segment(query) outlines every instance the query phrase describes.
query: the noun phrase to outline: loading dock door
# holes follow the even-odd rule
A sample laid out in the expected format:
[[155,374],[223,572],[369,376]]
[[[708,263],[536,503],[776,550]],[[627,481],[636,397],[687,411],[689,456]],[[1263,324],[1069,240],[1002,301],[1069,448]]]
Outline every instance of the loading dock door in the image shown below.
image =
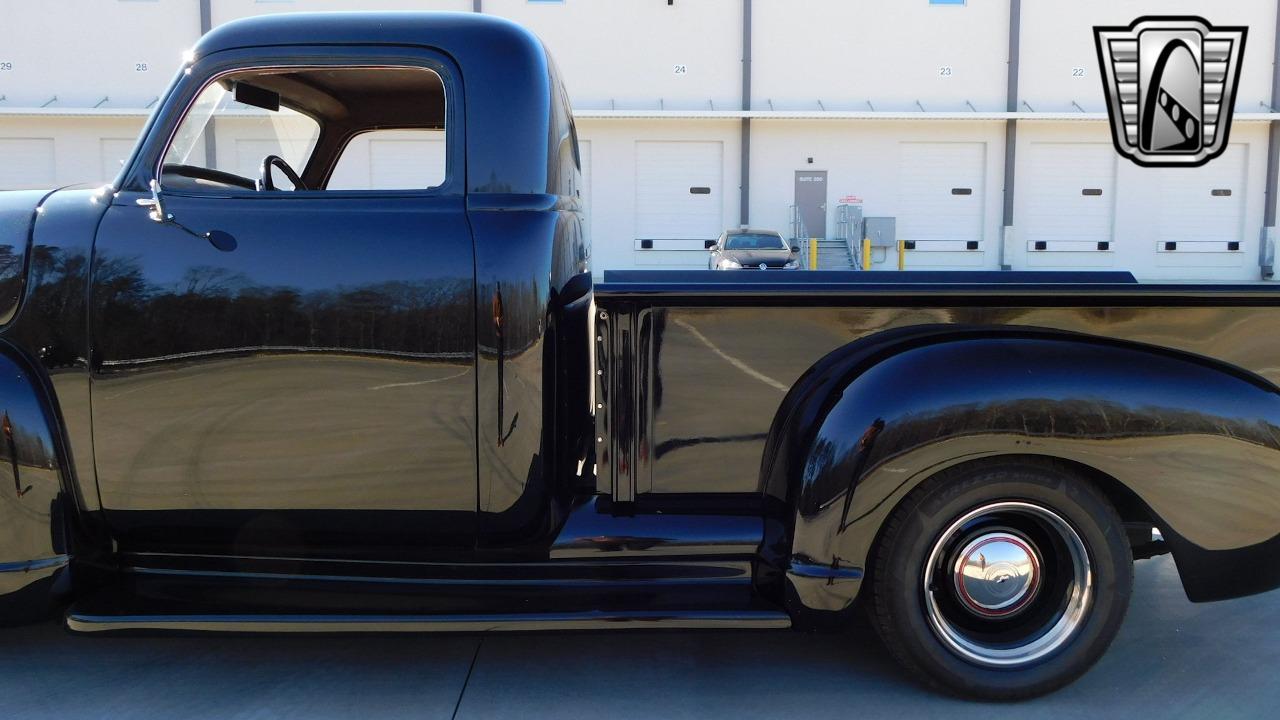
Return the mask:
[[393,136],[369,139],[370,176],[372,188],[391,189],[437,187],[444,181],[446,172],[445,139],[423,139],[397,138]]
[[823,239],[827,237],[826,228],[827,210],[827,171],[796,171],[794,197],[798,215],[804,226],[800,232],[804,237]]
[[1158,168],[1159,206],[1157,218],[1160,242],[1214,242],[1241,241],[1244,230],[1246,146],[1232,143],[1220,157],[1199,168]]
[[1026,177],[1025,232],[1027,265],[1037,267],[1095,267],[1111,265],[1116,184],[1116,152],[1110,143],[1031,143],[1027,161],[1019,164],[1018,177]]
[[721,142],[638,141],[635,146],[636,158],[636,249],[705,251],[703,241],[717,238],[724,229],[722,221],[722,182],[723,150]]
[[[900,144],[900,190],[897,234],[900,239],[915,241],[949,241],[947,248],[963,250],[966,245],[950,248],[951,243],[979,241],[983,239],[984,183],[986,159],[985,143],[905,142]],[[917,246],[921,251],[930,248]]]
[[3,160],[0,164],[0,190],[48,188],[55,185],[54,139],[50,138],[2,138],[0,142],[0,156]]
[[129,138],[101,138],[100,143],[100,152],[101,170],[99,178],[103,183],[109,183],[115,180],[116,176],[121,172],[124,162],[129,158],[137,139]]

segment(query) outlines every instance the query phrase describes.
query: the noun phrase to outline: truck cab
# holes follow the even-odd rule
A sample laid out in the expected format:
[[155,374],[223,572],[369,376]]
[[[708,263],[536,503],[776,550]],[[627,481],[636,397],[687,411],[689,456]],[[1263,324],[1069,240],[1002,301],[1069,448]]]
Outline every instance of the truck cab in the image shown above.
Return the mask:
[[[92,302],[98,309],[93,423],[104,430],[94,464],[107,518],[124,544],[236,555],[373,555],[367,559],[428,559],[459,550],[546,540],[545,519],[564,512],[569,489],[556,484],[585,460],[589,445],[546,429],[572,424],[588,412],[585,363],[561,356],[560,333],[584,333],[589,293],[589,248],[583,236],[576,137],[563,88],[543,49],[521,30],[497,20],[430,19],[432,44],[412,44],[421,15],[378,22],[331,18],[228,26],[201,41],[153,121],[98,230]],[[361,153],[380,174],[360,177],[348,169]]]

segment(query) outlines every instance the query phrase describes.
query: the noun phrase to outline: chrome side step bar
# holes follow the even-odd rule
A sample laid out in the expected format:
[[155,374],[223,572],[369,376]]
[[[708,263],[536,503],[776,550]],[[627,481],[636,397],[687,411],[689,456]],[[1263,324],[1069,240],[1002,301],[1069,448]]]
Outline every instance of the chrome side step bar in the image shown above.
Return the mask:
[[503,615],[376,616],[370,615],[96,615],[78,613],[73,610],[65,617],[68,631],[79,633],[127,632],[260,633],[388,633],[632,629],[785,629],[792,625],[787,613],[767,610],[662,612],[656,611],[618,612],[547,613]]

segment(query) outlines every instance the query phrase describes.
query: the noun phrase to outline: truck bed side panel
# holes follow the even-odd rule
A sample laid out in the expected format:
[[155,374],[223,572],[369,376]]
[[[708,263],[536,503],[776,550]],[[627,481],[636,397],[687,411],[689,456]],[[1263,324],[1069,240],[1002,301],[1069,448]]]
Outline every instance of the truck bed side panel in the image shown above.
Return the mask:
[[[1176,554],[1180,540],[1197,552],[1236,550],[1272,540],[1280,524],[1280,453],[1277,449],[1280,368],[1275,328],[1280,327],[1280,300],[1266,289],[1191,288],[1184,292],[1142,287],[1000,292],[954,292],[935,286],[916,292],[853,289],[806,297],[784,292],[717,293],[714,289],[685,293],[642,292],[606,285],[597,289],[597,301],[604,310],[619,307],[650,319],[653,352],[636,362],[651,364],[651,401],[640,409],[640,421],[651,440],[651,476],[636,480],[640,493],[764,493],[797,509],[799,487],[818,466],[813,436],[848,384],[812,401],[826,406],[809,414],[811,425],[800,429],[805,456],[782,468],[762,467],[770,431],[786,396],[811,367],[840,348],[915,331],[1048,334],[1134,350],[1129,360],[1083,353],[1133,379],[1133,406],[1146,422],[1164,413],[1188,415],[1214,405],[1207,400],[1242,403],[1236,412],[1204,417],[1212,443],[1188,446],[1185,428],[1164,435],[1149,427],[1119,428],[1100,457],[1082,451],[1076,461],[1110,474],[1133,490],[1167,523]],[[859,577],[876,528],[862,541],[842,544],[835,535],[848,535],[852,511],[833,524],[803,528],[803,518],[793,520],[795,552],[821,549],[814,562],[854,569]],[[906,448],[884,447],[863,468],[833,468],[829,491],[806,497],[814,505],[837,504],[854,490],[855,480],[893,469],[888,461]],[[1143,380],[1145,352],[1174,358],[1169,362],[1195,365],[1205,376],[1184,393],[1167,392]],[[1011,358],[996,377],[992,367],[969,367],[958,361],[928,371],[945,374],[957,389],[986,374],[993,402],[1009,373],[1037,371],[1034,358]],[[1031,431],[1008,433],[984,454],[1034,452],[1061,457],[1070,455],[1062,444],[1073,436],[1073,428],[1063,426],[1039,432],[1038,451],[1017,438]],[[883,505],[867,517],[880,522],[909,486],[897,492],[871,492],[852,497],[855,508]],[[1081,381],[1054,403],[1107,402]],[[938,444],[933,448],[935,471],[962,458]],[[897,383],[909,389],[912,378],[889,377],[875,382]],[[936,389],[938,408],[947,404],[946,384]],[[858,585],[854,581],[840,602],[851,601]],[[774,470],[779,482],[767,486],[765,473]],[[1209,598],[1189,581],[1192,597]],[[1196,392],[1218,393],[1224,397],[1198,398]],[[1050,417],[1066,413],[1057,405]]]

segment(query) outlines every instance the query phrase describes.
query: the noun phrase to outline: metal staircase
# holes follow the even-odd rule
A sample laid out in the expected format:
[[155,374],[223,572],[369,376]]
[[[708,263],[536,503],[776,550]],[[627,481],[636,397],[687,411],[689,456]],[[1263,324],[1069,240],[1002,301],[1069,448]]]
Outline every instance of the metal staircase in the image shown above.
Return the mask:
[[[856,260],[851,253],[848,241],[842,237],[815,239],[809,238],[797,208],[793,205],[790,209],[791,213],[791,230],[792,242],[802,248],[801,256],[807,269],[830,270],[857,270]],[[817,268],[808,268],[809,245],[812,241],[817,243]]]
[[818,251],[818,270],[850,270],[857,269],[853,259],[850,255],[847,242],[842,239],[829,238],[816,240]]

